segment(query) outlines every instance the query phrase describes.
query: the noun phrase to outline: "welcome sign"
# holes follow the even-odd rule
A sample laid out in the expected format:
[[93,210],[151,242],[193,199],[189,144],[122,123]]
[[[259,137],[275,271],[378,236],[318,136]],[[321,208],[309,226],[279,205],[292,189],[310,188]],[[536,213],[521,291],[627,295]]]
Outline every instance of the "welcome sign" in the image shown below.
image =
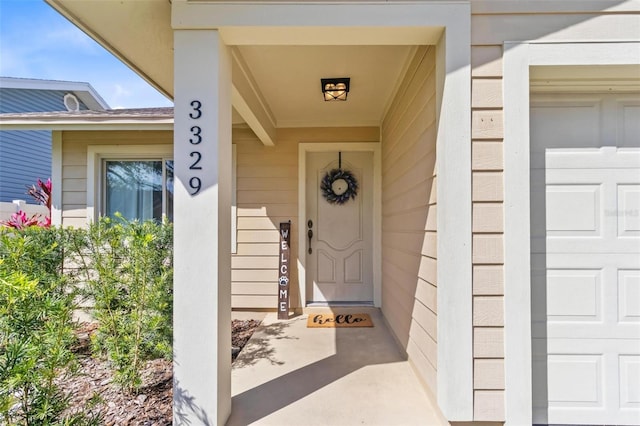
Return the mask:
[[288,319],[289,315],[289,301],[290,253],[290,237],[291,221],[288,222],[280,223],[279,265],[278,294],[278,319]]

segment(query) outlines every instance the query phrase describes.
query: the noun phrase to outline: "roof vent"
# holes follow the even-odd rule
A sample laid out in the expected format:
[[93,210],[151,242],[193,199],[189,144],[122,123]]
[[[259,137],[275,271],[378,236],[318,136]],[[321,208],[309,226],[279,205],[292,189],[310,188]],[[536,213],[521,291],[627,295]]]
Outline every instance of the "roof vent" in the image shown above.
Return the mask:
[[80,107],[80,104],[77,98],[74,94],[68,93],[64,95],[64,104],[68,112],[75,112],[79,111]]

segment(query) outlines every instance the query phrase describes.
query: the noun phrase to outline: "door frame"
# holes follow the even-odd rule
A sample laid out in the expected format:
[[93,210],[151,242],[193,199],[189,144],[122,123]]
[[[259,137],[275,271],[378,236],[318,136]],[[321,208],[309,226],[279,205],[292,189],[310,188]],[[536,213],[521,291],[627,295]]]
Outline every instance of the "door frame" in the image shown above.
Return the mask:
[[298,143],[298,227],[298,268],[300,303],[302,307],[306,307],[307,302],[306,281],[306,249],[307,239],[305,230],[307,221],[306,214],[306,163],[307,153],[339,151],[352,152],[373,152],[373,207],[372,254],[373,294],[374,306],[381,307],[381,300],[382,288],[381,284],[382,270],[381,265],[382,261],[381,248],[382,244],[381,231],[382,216],[381,211],[382,200],[381,169],[381,146],[379,142],[333,142],[329,143]]
[[504,222],[505,229],[504,240],[505,254],[504,259],[505,337],[505,420],[507,424],[532,424],[532,364],[530,236],[530,142],[529,135],[530,67],[589,65],[637,65],[640,42],[530,42],[505,42],[503,58],[504,122]]

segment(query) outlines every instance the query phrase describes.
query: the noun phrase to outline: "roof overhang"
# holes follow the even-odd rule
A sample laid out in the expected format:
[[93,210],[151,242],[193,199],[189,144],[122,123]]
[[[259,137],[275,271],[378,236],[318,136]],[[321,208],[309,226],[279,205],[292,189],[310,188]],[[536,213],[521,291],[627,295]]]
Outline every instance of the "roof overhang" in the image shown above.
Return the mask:
[[149,121],[121,120],[94,122],[72,120],[64,121],[28,120],[8,120],[6,121],[0,121],[0,130],[40,130],[63,131],[102,131],[125,130],[147,131],[152,130],[173,130],[173,120]]
[[[174,47],[173,38],[175,30],[218,29],[226,45],[232,46],[232,106],[265,145],[275,145],[277,128],[284,127],[362,126],[379,125],[393,95],[393,89],[384,95],[361,91],[381,105],[376,109],[364,109],[351,103],[341,106],[339,120],[335,118],[337,107],[319,114],[308,105],[317,99],[313,96],[299,97],[300,104],[288,103],[287,108],[301,113],[299,117],[291,118],[284,113],[282,105],[274,105],[273,95],[267,97],[265,88],[271,80],[257,74],[264,64],[248,56],[243,59],[242,48],[255,46],[351,46],[358,52],[357,46],[397,46],[436,45],[443,35],[446,22],[451,22],[454,8],[468,14],[467,1],[417,3],[367,2],[367,8],[358,2],[331,4],[327,2],[235,2],[168,0],[146,1],[44,0],[51,6],[126,64],[150,84],[170,98],[174,95]],[[371,68],[375,73],[389,64],[401,64],[392,72],[385,73],[387,77],[409,62],[409,58],[385,62],[382,56],[380,67]],[[327,69],[329,74],[353,71],[352,60],[342,60],[344,72],[338,64]],[[306,69],[297,75],[310,76],[314,73]],[[393,85],[398,78],[386,78]],[[360,56],[353,54],[344,57],[355,58]],[[371,81],[377,81],[375,76],[369,76]],[[282,64],[292,63],[290,59]]]
[[0,77],[0,87],[4,88],[38,90],[54,90],[71,92],[77,96],[89,109],[97,111],[108,109],[109,106],[96,90],[87,82],[33,79],[25,78]]
[[161,1],[112,1],[44,0],[49,5],[101,45],[155,88],[169,98],[173,99],[173,33],[170,22],[171,18],[171,4],[169,0]]

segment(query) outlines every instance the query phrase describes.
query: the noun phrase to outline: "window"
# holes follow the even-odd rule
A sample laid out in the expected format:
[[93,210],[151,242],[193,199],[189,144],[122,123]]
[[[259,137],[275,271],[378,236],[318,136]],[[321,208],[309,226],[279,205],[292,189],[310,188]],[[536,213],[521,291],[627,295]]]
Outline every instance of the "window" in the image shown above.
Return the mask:
[[113,160],[105,159],[103,168],[105,172],[104,185],[104,214],[112,217],[117,211],[129,220],[137,219],[142,220],[154,219],[159,221],[166,216],[171,222],[173,218],[173,160],[168,159],[146,160]]
[[145,220],[150,219],[161,220],[163,216],[173,220],[173,148],[171,144],[135,145],[87,145],[87,191],[86,195],[87,209],[87,221],[92,222],[104,215],[111,216],[118,210],[125,218]]
[[[87,220],[92,223],[101,215],[111,215],[118,210],[127,218],[150,219],[160,220],[164,215],[173,222],[174,167],[172,145],[164,144],[155,145],[87,145],[87,183],[86,202]],[[235,144],[232,144],[232,212],[231,221],[232,229],[231,235],[232,254],[237,252],[236,173],[237,152]]]

